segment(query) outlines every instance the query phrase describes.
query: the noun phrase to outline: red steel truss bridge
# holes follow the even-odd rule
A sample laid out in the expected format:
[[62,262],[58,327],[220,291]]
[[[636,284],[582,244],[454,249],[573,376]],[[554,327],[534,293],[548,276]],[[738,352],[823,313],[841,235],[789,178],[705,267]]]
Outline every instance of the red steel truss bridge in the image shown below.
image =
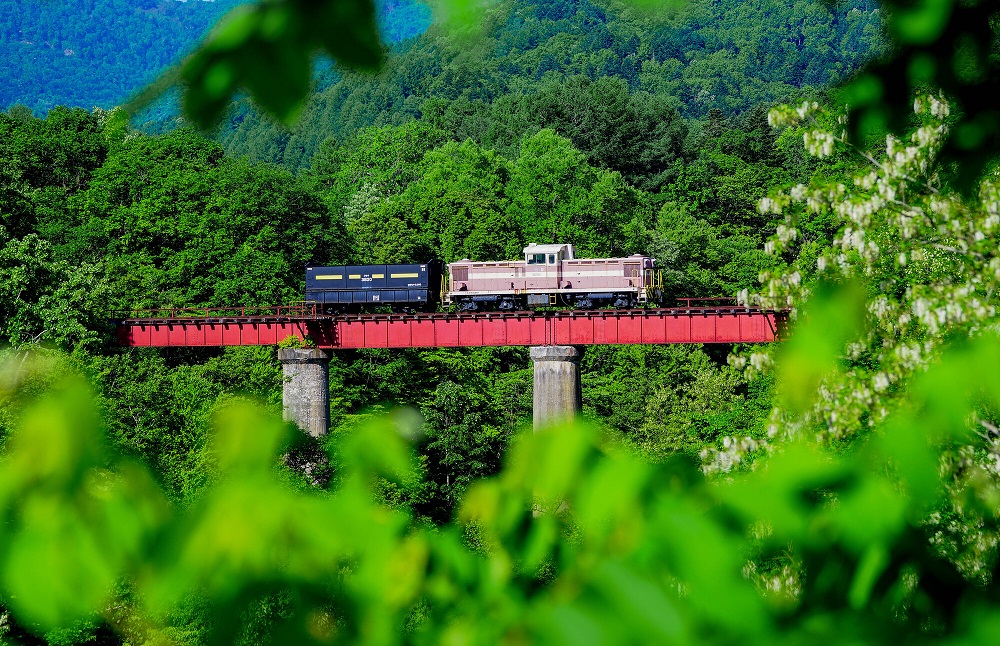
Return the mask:
[[721,344],[769,342],[781,340],[788,313],[739,306],[725,299],[679,299],[676,307],[652,309],[458,313],[409,313],[325,315],[313,304],[257,308],[160,309],[134,311],[114,319],[119,344],[132,347],[192,347],[272,345],[294,336],[310,340],[317,348],[334,349],[511,346],[623,344]]

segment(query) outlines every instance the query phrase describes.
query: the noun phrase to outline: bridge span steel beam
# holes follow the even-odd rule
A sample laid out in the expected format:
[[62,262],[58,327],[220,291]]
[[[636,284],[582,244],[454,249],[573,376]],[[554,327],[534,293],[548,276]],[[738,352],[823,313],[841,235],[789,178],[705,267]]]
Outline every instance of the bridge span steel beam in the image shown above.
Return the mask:
[[785,313],[733,308],[721,310],[660,309],[615,311],[609,310],[538,313],[424,314],[413,315],[375,314],[322,318],[270,320],[254,319],[172,319],[168,320],[126,319],[118,323],[118,340],[121,345],[136,347],[171,347],[273,345],[290,336],[309,337],[318,348],[334,349],[566,345],[716,343],[720,344],[770,342],[780,340],[785,321]]

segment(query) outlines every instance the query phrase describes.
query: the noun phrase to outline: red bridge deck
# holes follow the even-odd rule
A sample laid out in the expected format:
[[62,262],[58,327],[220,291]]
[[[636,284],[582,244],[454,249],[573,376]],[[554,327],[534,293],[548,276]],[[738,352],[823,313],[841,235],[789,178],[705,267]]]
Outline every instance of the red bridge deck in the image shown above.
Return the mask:
[[308,337],[320,348],[336,349],[563,345],[714,343],[754,343],[780,340],[787,314],[740,307],[692,307],[653,309],[499,313],[361,314],[332,317],[320,315],[309,306],[259,309],[201,310],[193,317],[191,311],[165,310],[116,321],[119,344],[136,347],[164,347],[273,345],[291,336]]

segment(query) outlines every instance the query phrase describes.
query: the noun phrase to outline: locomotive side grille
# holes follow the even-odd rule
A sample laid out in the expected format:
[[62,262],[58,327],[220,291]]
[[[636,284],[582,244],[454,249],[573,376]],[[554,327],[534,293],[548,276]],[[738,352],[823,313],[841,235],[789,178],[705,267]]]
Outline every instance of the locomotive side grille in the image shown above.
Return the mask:
[[453,269],[453,281],[468,281],[468,267],[464,266],[454,266]]

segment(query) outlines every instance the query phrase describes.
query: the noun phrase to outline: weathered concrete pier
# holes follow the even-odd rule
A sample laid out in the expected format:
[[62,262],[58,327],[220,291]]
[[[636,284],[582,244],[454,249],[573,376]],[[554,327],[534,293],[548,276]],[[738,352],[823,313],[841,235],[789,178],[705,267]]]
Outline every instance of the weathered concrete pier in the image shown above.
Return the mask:
[[283,392],[283,415],[285,420],[295,423],[300,429],[313,437],[325,436],[329,430],[329,356],[325,351],[313,348],[280,348],[277,356],[282,364],[284,377]]
[[[295,423],[300,429],[313,437],[323,437],[329,432],[329,355],[325,351],[313,348],[283,348],[278,350],[278,356],[283,368],[283,411],[285,420]],[[573,346],[536,346],[529,349],[533,365],[533,426],[535,430],[575,417],[582,409],[580,362],[583,349]]]
[[582,350],[574,346],[536,346],[530,348],[530,355],[533,362],[533,427],[536,431],[547,426],[570,419],[578,415],[582,408],[580,364]]

